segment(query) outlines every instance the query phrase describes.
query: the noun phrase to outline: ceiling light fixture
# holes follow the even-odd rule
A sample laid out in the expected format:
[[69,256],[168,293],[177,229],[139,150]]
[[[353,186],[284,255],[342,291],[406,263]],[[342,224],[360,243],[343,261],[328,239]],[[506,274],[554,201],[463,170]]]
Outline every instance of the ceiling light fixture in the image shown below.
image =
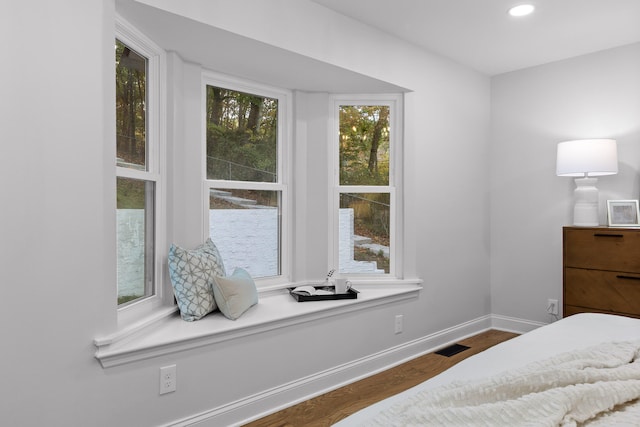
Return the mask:
[[518,17],[525,16],[530,14],[534,11],[535,7],[533,5],[529,4],[523,4],[510,8],[508,12],[511,16]]

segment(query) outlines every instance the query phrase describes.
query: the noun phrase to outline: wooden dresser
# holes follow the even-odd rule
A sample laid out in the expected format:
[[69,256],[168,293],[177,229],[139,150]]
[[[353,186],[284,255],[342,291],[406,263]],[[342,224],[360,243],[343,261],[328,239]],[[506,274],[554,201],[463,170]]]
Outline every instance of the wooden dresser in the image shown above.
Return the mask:
[[596,227],[563,227],[563,317],[582,312],[597,312],[617,314],[640,318],[640,229],[630,228]]

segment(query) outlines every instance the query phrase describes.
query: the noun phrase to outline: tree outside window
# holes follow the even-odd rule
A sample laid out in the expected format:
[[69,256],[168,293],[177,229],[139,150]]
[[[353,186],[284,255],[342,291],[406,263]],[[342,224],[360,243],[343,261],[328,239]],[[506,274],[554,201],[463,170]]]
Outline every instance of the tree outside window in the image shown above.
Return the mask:
[[245,268],[255,279],[279,276],[282,270],[282,213],[284,188],[279,172],[280,150],[279,143],[280,101],[277,97],[265,96],[231,89],[216,85],[206,85],[206,175],[209,192],[209,212],[210,236],[218,248],[226,268],[231,273],[235,267]]
[[391,106],[383,104],[344,104],[338,105],[338,125],[339,129],[338,142],[339,181],[338,190],[339,203],[338,226],[338,263],[340,273],[389,274],[391,270],[391,246],[392,188],[390,184],[391,134],[390,120]]
[[117,182],[116,189],[117,199],[116,208],[118,305],[122,306],[154,294],[155,248],[155,179],[151,178],[149,173],[147,127],[147,79],[148,59],[116,38],[115,44],[116,106],[116,168]]

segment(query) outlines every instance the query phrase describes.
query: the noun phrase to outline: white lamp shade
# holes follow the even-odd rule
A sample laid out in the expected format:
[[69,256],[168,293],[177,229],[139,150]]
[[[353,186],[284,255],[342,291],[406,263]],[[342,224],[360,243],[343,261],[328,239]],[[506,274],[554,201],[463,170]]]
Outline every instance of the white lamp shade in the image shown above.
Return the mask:
[[557,176],[589,177],[617,174],[618,170],[617,149],[616,141],[612,139],[586,139],[561,142],[557,147]]

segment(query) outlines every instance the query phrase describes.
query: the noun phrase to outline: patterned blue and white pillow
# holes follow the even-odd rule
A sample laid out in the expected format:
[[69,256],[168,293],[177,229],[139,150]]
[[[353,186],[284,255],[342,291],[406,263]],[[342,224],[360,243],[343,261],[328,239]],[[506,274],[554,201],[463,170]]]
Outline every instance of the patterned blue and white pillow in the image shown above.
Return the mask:
[[186,321],[198,320],[217,308],[212,287],[215,276],[226,275],[224,265],[217,248],[209,237],[204,244],[191,251],[174,245],[170,248],[168,258],[170,277],[182,319]]

